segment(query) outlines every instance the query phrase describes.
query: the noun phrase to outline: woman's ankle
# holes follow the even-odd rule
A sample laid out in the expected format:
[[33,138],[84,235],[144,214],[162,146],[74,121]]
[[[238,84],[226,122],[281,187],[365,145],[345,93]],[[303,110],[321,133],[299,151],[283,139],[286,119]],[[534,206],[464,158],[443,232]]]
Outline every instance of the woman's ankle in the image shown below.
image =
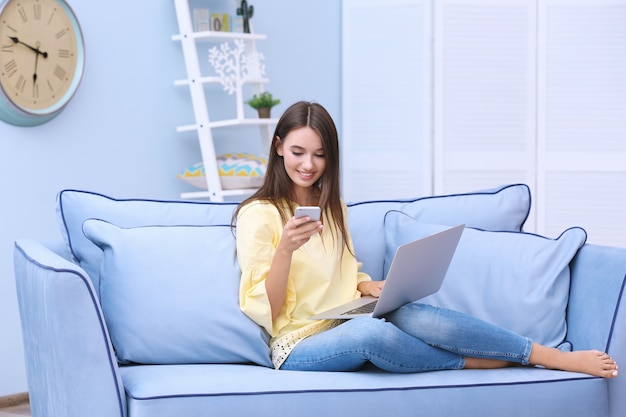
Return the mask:
[[479,358],[465,357],[465,365],[463,369],[496,369],[509,367],[517,365],[516,363],[501,360],[491,359]]

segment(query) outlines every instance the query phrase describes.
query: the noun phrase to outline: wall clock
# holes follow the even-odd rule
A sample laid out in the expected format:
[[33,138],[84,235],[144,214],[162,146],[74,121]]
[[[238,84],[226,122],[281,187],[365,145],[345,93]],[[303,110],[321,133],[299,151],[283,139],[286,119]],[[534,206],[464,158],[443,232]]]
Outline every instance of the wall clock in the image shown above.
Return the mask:
[[81,29],[73,11],[64,0],[2,0],[0,7],[0,119],[11,124],[21,126],[35,126],[50,120],[59,114],[71,99],[77,89],[83,74],[84,62],[84,44]]

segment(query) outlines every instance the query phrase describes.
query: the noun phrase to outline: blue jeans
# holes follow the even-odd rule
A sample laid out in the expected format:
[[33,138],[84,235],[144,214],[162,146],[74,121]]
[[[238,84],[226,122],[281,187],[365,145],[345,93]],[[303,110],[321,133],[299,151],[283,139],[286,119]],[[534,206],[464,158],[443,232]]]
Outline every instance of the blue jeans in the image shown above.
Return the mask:
[[451,369],[462,369],[465,365],[465,357],[486,358],[528,364],[532,343],[531,339],[459,312],[418,303],[410,303],[380,319],[360,318],[350,320],[330,330],[308,337],[297,344],[281,367],[286,370],[331,371],[353,371],[370,362],[377,367],[390,372],[416,372]]

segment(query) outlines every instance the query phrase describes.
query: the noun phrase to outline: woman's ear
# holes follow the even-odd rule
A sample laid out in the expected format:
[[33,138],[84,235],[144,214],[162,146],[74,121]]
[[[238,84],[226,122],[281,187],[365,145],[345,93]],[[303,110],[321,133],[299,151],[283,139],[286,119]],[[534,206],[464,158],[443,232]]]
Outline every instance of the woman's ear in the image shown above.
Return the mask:
[[275,138],[275,149],[277,154],[282,157],[283,155],[283,144],[281,140],[277,135]]

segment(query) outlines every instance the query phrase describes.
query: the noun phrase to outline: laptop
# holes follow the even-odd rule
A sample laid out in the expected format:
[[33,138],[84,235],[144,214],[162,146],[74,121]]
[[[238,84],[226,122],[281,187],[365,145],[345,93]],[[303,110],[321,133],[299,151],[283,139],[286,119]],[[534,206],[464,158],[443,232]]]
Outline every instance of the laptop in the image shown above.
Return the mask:
[[387,274],[384,287],[379,297],[365,296],[311,317],[309,319],[349,319],[359,317],[379,317],[408,303],[413,302],[435,293],[440,289],[456,249],[464,228],[462,224],[425,237],[398,247]]

